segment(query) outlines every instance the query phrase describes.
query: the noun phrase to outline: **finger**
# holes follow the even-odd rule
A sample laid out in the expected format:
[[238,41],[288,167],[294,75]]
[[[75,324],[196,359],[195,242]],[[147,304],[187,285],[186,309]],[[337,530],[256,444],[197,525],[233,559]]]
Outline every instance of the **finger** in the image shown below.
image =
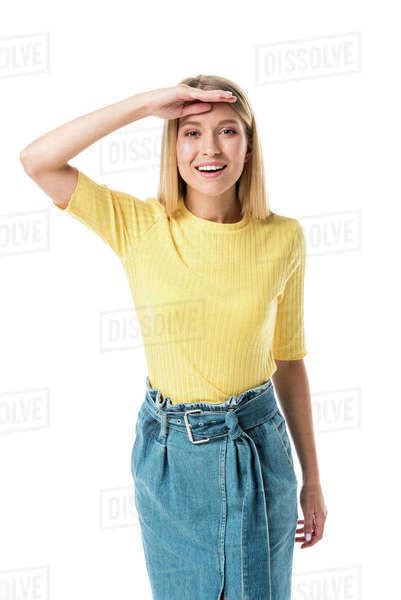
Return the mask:
[[313,518],[313,526],[312,535],[310,540],[306,540],[306,533],[305,536],[305,540],[301,547],[301,548],[310,547],[316,544],[321,539],[321,535],[318,535],[317,532],[316,528],[317,528],[316,516],[314,513]]
[[305,539],[304,530],[303,528],[301,529],[297,529],[296,532],[295,538],[295,542],[299,542],[303,544],[302,545],[301,547],[309,546],[312,542],[314,538],[314,534],[312,532],[312,537],[311,541],[307,542]]
[[324,518],[323,514],[319,513],[318,512],[315,516],[314,530],[312,540],[313,543],[317,543],[323,537],[324,525]]
[[300,526],[296,528],[295,535],[296,533],[294,542],[306,543],[305,541],[304,530],[304,526],[305,520],[303,519],[298,519],[297,522]]
[[304,545],[301,546],[301,548],[306,547],[310,547],[316,544],[321,538],[316,536],[315,533],[313,533],[312,538],[310,542],[305,542]]
[[194,101],[196,102],[189,103],[185,103],[182,110],[182,114],[181,117],[188,116],[186,115],[193,114],[198,114],[206,112],[210,110],[212,106],[211,103]]
[[[294,541],[297,542],[299,542],[304,541],[303,530],[303,526],[299,527],[297,526],[296,530],[295,531],[295,537]],[[300,524],[304,523],[303,519],[297,519],[297,525]],[[297,534],[301,534],[299,535],[297,537]]]
[[192,96],[206,102],[210,100],[214,102],[217,101],[236,101],[236,96],[232,92],[224,90],[202,90],[194,88]]
[[218,96],[233,97],[233,93],[231,91],[225,90],[196,90],[202,92],[202,96],[208,97],[212,97],[216,95]]
[[310,542],[312,538],[313,530],[314,532],[314,514],[312,510],[306,510],[304,516],[304,534],[305,540],[306,542]]
[[297,523],[302,525],[296,528],[295,533],[296,534],[301,534],[302,536],[302,538],[296,538],[296,541],[300,541],[302,539],[303,542],[304,540],[304,535],[303,537],[304,529],[303,525],[304,521],[303,519],[298,519]]

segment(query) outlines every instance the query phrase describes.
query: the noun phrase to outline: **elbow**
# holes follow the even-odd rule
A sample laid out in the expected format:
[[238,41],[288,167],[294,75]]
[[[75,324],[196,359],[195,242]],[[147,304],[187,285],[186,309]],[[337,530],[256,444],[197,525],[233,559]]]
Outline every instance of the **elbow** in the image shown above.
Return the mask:
[[26,148],[25,148],[20,152],[19,157],[20,161],[22,165],[25,170],[26,171],[31,168],[30,155]]
[[20,152],[19,158],[24,170],[28,175],[32,177],[36,174],[38,170],[34,160],[30,152],[30,151],[25,148]]

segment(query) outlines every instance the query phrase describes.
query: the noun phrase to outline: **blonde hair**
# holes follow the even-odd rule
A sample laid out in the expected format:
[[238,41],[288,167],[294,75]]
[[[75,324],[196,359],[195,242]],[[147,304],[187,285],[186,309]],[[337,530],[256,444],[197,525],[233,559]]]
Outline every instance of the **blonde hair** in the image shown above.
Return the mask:
[[[265,184],[262,152],[254,114],[244,91],[235,83],[224,77],[209,75],[199,75],[195,77],[184,78],[181,82],[201,90],[220,90],[231,91],[237,98],[236,102],[230,104],[237,114],[244,125],[248,141],[248,149],[252,153],[245,163],[243,171],[239,179],[236,183],[236,192],[241,205],[242,216],[247,216],[259,219],[265,219],[273,213],[269,208]],[[185,198],[186,183],[178,172],[176,147],[177,139],[178,119],[166,119],[164,123],[161,148],[160,175],[158,194],[158,200],[164,205],[167,216],[171,217],[178,207],[178,201]]]

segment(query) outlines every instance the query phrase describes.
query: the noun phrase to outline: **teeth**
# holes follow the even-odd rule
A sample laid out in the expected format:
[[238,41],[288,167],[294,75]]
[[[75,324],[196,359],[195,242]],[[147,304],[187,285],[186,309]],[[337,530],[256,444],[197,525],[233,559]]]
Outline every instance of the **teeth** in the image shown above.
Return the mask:
[[201,167],[197,167],[198,170],[203,171],[214,171],[221,170],[225,167],[207,166],[203,166]]

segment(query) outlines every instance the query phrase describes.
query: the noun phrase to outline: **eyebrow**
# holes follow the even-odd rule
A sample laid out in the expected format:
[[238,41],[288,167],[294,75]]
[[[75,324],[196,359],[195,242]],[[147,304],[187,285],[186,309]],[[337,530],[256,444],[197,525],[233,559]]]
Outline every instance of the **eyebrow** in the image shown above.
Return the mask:
[[[188,120],[188,121],[181,122],[179,125],[180,127],[189,124],[199,126],[203,125],[200,122],[196,121],[192,121]],[[221,125],[225,123],[234,123],[238,125],[239,125],[239,122],[235,119],[225,119],[221,121],[216,125]]]

